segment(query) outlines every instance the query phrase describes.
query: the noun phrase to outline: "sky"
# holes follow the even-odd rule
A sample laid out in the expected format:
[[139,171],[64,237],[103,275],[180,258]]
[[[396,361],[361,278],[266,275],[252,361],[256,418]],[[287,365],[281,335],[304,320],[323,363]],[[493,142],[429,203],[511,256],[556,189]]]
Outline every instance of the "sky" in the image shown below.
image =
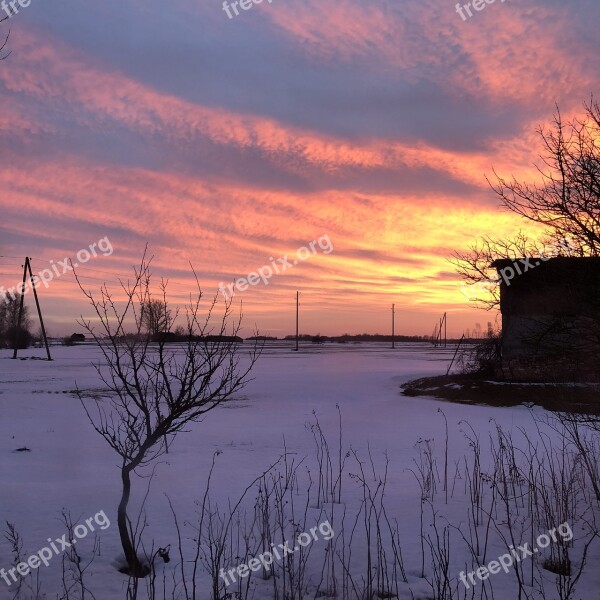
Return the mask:
[[[459,279],[448,259],[485,235],[508,237],[531,226],[502,209],[485,179],[494,173],[533,182],[540,141],[535,128],[550,123],[557,104],[565,117],[581,114],[583,105],[599,89],[598,0],[508,0],[459,11],[452,0],[275,0],[224,9],[222,0],[106,0],[99,2],[33,0],[0,25],[4,36],[10,28],[9,57],[0,62],[0,283],[8,288],[20,282],[24,256],[30,256],[35,274],[94,246],[97,255],[78,262],[78,272],[86,289],[97,291],[104,281],[114,291],[149,247],[155,283],[168,278],[171,305],[182,304],[193,287],[192,264],[208,298],[237,279],[270,267],[274,275],[234,294],[233,304],[244,311],[244,334],[287,335],[295,330],[295,290],[300,290],[300,332],[323,335],[390,332],[391,304],[396,305],[396,333],[429,335],[442,313],[448,312],[448,334],[459,335],[479,321],[483,329],[498,315],[475,309],[461,291]],[[80,331],[75,319],[92,313],[71,271],[59,275],[40,288],[40,301],[51,336]]]

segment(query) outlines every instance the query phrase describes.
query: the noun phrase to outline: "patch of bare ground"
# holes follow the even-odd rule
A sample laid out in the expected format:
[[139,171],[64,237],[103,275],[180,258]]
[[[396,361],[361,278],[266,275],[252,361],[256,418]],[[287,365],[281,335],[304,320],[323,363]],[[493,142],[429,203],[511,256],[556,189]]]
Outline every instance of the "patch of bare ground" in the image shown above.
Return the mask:
[[414,397],[420,396],[431,397],[457,403],[472,404],[481,404],[500,407],[523,405],[538,405],[548,410],[600,415],[600,383],[514,383],[494,380],[480,375],[462,374],[422,378],[405,383],[401,386],[403,395]]

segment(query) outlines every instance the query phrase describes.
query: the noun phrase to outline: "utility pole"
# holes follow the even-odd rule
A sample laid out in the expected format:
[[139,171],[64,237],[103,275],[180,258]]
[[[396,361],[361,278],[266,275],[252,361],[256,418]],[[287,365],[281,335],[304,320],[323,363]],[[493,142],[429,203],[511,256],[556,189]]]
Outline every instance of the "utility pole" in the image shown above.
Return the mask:
[[444,347],[447,347],[447,314],[446,311],[440,319],[439,324],[439,333],[438,331],[439,344],[441,347],[442,343],[442,335],[443,337]]
[[26,281],[28,262],[30,258],[26,257],[24,266],[20,298],[20,303],[17,326],[15,329],[13,360],[17,358],[19,341],[19,335],[21,327],[22,317],[24,302],[25,285]]
[[42,315],[33,274],[31,269],[30,258],[26,256],[25,260],[21,290],[18,322],[15,335],[13,359],[17,358],[18,351],[19,333],[20,335],[24,304],[25,284],[27,276],[27,273],[29,273],[31,288],[33,290],[36,306],[46,350],[48,361],[52,361]]
[[448,345],[448,314],[444,312],[444,347],[445,349]]
[[295,351],[298,351],[299,349],[298,345],[299,341],[299,291],[297,291],[296,296],[296,340]]
[[395,333],[395,304],[392,304],[392,349],[396,348],[395,347],[395,341],[394,337]]

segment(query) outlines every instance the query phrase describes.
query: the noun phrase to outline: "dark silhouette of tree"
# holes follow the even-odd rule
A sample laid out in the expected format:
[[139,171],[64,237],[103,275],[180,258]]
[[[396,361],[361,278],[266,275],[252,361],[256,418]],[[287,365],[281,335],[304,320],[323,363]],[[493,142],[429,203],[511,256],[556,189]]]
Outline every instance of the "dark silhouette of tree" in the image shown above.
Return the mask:
[[499,258],[508,258],[516,260],[523,257],[539,255],[542,250],[541,246],[528,238],[520,232],[515,238],[507,240],[495,240],[489,237],[484,238],[470,246],[466,252],[455,252],[451,260],[464,283],[469,287],[469,298],[485,308],[490,309],[499,306],[499,287],[496,282],[497,278],[496,270],[490,265]]
[[589,103],[584,103],[584,117],[564,121],[558,108],[551,127],[547,129],[540,127],[538,133],[543,142],[544,150],[540,156],[541,164],[536,166],[542,180],[537,183],[523,183],[513,179],[507,182],[494,171],[495,181],[489,182],[504,208],[546,228],[545,235],[540,241],[535,241],[520,233],[512,239],[499,240],[488,237],[477,242],[464,252],[456,252],[451,259],[461,279],[474,290],[471,299],[488,309],[497,306],[499,300],[496,271],[490,265],[496,260],[541,256],[545,249],[551,248],[551,255],[600,256],[600,106],[592,98]]
[[[153,344],[148,336],[141,335],[145,325],[143,307],[155,306],[151,292],[149,263],[144,257],[131,282],[121,283],[125,298],[124,304],[119,303],[105,285],[97,295],[80,287],[90,302],[95,314],[94,322],[82,319],[81,324],[100,347],[105,364],[96,366],[97,372],[112,394],[109,401],[86,397],[83,392],[77,392],[93,427],[120,457],[122,492],[117,514],[118,529],[127,564],[126,572],[133,577],[144,577],[150,572],[149,557],[142,558],[137,554],[141,541],[133,529],[127,511],[131,490],[131,475],[166,452],[176,435],[228,400],[247,383],[250,372],[259,354],[257,345],[252,346],[242,366],[240,346],[233,340],[241,326],[241,315],[231,323],[231,303],[226,301],[219,317],[215,311],[218,295],[214,297],[204,314],[200,311],[202,293],[196,277],[197,290],[185,310],[186,342],[174,348],[163,341]],[[168,310],[165,285],[161,289],[161,323],[169,332],[178,313]],[[125,335],[126,324],[132,322],[134,329],[133,335]],[[217,341],[209,341],[205,338],[210,334]]]
[[[167,303],[164,297],[160,299],[153,298],[145,301],[142,305],[141,310],[141,314],[142,326],[149,335],[154,337],[169,332],[173,320],[167,306]],[[163,295],[165,290],[164,283],[161,283],[161,288],[163,291]]]
[[16,339],[18,348],[25,348],[29,346],[32,340],[31,327],[31,320],[29,316],[29,307],[24,304],[22,319],[20,328],[18,328],[18,319],[21,295],[17,294],[6,294],[4,298],[0,298],[0,345],[14,349]]
[[544,144],[544,152],[540,157],[543,165],[538,167],[542,182],[536,184],[520,183],[514,179],[508,182],[496,174],[496,183],[491,185],[505,208],[531,221],[545,226],[548,237],[555,241],[569,239],[575,242],[582,256],[600,256],[600,106],[593,99],[584,106],[584,117],[564,122],[558,108],[551,128],[547,130],[540,128],[538,132]]

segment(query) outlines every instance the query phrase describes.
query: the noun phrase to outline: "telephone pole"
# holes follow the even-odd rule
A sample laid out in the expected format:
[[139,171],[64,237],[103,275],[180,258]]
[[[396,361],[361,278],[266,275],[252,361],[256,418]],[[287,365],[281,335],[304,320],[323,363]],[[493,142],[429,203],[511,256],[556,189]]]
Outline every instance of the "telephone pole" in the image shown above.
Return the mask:
[[[444,347],[447,347],[447,313],[445,312],[443,316],[444,336]],[[440,338],[441,336],[441,325],[440,327]]]
[[440,319],[439,324],[438,338],[440,347],[442,344],[442,340],[443,338],[444,347],[447,347],[447,314],[446,311]]
[[22,284],[21,288],[20,303],[17,328],[15,332],[13,360],[17,358],[19,341],[19,334],[20,336],[24,304],[25,285],[27,277],[27,273],[29,273],[31,288],[33,291],[34,296],[42,333],[44,340],[48,361],[52,361],[42,315],[33,274],[31,269],[30,258],[26,256],[24,267]]
[[296,338],[295,351],[298,351],[299,349],[298,345],[299,341],[299,291],[297,291],[296,296]]
[[392,349],[396,348],[395,347],[395,341],[394,337],[395,333],[395,304],[392,304]]

